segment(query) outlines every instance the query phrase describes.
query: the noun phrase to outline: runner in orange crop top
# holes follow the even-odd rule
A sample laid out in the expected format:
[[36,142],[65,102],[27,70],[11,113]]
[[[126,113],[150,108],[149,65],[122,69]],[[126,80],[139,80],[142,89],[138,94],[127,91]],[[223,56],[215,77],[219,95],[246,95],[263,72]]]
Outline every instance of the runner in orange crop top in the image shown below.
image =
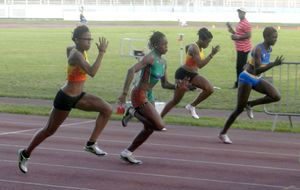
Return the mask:
[[[187,80],[195,87],[202,89],[201,93],[195,99],[192,103],[186,105],[186,109],[189,111],[193,118],[200,119],[194,108],[213,93],[213,87],[207,79],[199,75],[197,71],[201,68],[208,64],[215,54],[219,52],[220,47],[217,45],[216,47],[212,47],[211,53],[206,58],[204,55],[203,49],[207,48],[213,37],[210,31],[205,28],[201,28],[198,32],[198,39],[196,42],[186,46],[186,59],[185,64],[178,68],[175,74],[175,78],[177,82],[177,84],[183,81]],[[161,116],[163,117],[175,106],[180,102],[184,95],[187,89],[179,88],[175,88],[173,99],[169,101],[161,112]]]
[[[197,70],[198,68],[197,61],[193,58],[192,54],[191,56],[187,51],[186,56],[185,65],[190,68]],[[203,48],[199,48],[198,44],[196,43],[194,43],[195,47],[196,45],[199,50],[199,56],[202,61],[203,59],[204,61],[205,57],[204,53]],[[188,46],[187,47],[188,49]]]
[[99,97],[83,92],[84,83],[86,79],[86,75],[93,77],[97,73],[108,45],[108,41],[104,38],[100,38],[96,44],[98,51],[97,57],[94,63],[90,65],[87,60],[86,51],[90,49],[92,38],[89,29],[86,25],[76,26],[74,30],[72,39],[76,45],[67,48],[68,68],[68,74],[66,82],[57,93],[54,100],[53,107],[50,114],[49,119],[45,127],[40,129],[34,136],[26,149],[20,149],[18,152],[19,168],[23,173],[27,173],[28,171],[27,163],[32,152],[35,148],[47,138],[54,134],[70,113],[71,109],[75,108],[86,111],[94,111],[99,113],[95,123],[95,126],[87,142],[84,147],[85,150],[99,156],[103,156],[107,154],[98,147],[96,142],[100,134],[110,118],[112,111],[111,105]]
[[[69,64],[68,66],[67,75],[67,80],[71,82],[82,82],[86,80],[87,78],[86,73],[83,69],[78,66],[74,66]],[[85,61],[89,62],[88,60],[86,51],[84,51],[83,54]]]

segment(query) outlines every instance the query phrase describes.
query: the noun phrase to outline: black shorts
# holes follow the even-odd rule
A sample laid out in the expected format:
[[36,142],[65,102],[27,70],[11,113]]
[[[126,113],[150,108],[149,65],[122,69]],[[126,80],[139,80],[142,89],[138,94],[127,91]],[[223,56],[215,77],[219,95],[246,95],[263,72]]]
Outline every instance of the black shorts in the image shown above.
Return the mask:
[[85,92],[83,92],[79,95],[74,97],[72,97],[66,94],[61,90],[59,90],[56,95],[53,104],[54,108],[61,110],[68,111],[69,111],[73,108],[75,108],[75,107],[78,102],[85,94]]
[[178,80],[182,80],[187,77],[188,78],[190,78],[190,81],[196,76],[199,74],[192,72],[190,72],[181,67],[180,67],[176,70],[175,75],[175,79]]

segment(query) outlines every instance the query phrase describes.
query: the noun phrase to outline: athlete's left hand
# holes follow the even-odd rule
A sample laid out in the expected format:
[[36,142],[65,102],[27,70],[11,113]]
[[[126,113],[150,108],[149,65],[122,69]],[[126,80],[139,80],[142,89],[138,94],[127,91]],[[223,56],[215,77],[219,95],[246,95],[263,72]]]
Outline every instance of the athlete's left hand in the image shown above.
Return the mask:
[[282,54],[280,57],[278,55],[276,58],[274,62],[273,61],[274,66],[277,66],[282,64],[284,60],[284,58]]
[[98,42],[100,43],[96,43],[97,48],[98,48],[99,53],[105,53],[109,43],[106,39],[107,38],[101,37],[99,37]]
[[212,47],[211,56],[213,56],[219,52],[220,50],[220,46],[218,45],[214,47]]

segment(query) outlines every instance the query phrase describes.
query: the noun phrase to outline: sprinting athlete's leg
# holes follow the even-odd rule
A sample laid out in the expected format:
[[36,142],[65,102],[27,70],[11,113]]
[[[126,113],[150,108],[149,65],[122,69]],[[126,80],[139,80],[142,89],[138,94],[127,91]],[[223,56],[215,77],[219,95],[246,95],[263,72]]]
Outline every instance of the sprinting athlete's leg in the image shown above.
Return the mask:
[[103,156],[107,155],[107,153],[99,148],[97,144],[97,140],[107,123],[112,113],[112,109],[111,105],[102,99],[96,96],[88,94],[85,94],[79,101],[75,106],[77,108],[81,110],[88,111],[92,111],[99,112],[98,116],[95,123],[95,126],[84,148],[87,152],[90,152],[98,156]]
[[242,113],[247,104],[248,99],[252,88],[250,85],[244,83],[240,83],[238,89],[238,97],[237,105],[235,109],[231,114],[227,120],[225,124],[223,129],[220,134],[222,135],[227,133],[228,130],[237,117]]
[[38,131],[37,132],[32,139],[27,149],[25,149],[25,152],[28,157],[29,157],[34,149],[42,142],[47,138],[54,134],[60,125],[62,124],[69,114],[69,111],[65,111],[59,110],[55,108],[52,108],[50,116],[47,122],[46,126]]
[[257,105],[266,104],[274,102],[280,101],[281,97],[280,93],[278,91],[272,84],[267,81],[263,79],[261,79],[259,83],[254,87],[253,88],[254,90],[258,92],[267,95],[263,97],[258,99],[254,100],[248,102],[248,105],[252,107]]
[[112,113],[112,106],[104,100],[101,98],[93,95],[87,94],[85,94],[76,105],[76,108],[86,111],[92,111],[99,112],[99,114],[96,120],[96,123],[92,133],[89,139],[89,141],[94,142],[97,140],[100,134],[106,125]]
[[168,102],[167,102],[165,106],[161,112],[161,117],[163,117],[174,107],[180,102],[184,95],[186,91],[186,90],[178,88],[177,87],[174,91],[173,98]]
[[196,86],[198,88],[202,89],[202,91],[198,96],[190,105],[193,105],[191,106],[195,107],[199,104],[204,100],[210,96],[214,91],[213,87],[207,79],[199,75],[196,75],[191,81],[192,85]]

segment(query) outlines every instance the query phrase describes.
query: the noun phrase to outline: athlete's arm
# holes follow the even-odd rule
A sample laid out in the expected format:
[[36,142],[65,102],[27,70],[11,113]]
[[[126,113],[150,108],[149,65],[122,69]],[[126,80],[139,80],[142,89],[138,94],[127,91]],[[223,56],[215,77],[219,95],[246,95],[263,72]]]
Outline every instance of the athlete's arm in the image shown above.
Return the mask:
[[211,52],[206,58],[202,59],[201,58],[199,54],[199,48],[194,45],[193,48],[194,53],[193,56],[194,61],[196,61],[198,68],[201,68],[208,64],[211,59],[212,59],[215,54],[219,52],[220,48],[220,47],[218,44],[216,47],[212,47],[212,51]]
[[74,53],[73,57],[72,54],[69,59],[69,63],[72,65],[76,65],[83,69],[89,76],[94,77],[96,74],[101,64],[103,56],[106,51],[108,45],[108,41],[103,37],[99,38],[99,45],[97,42],[96,45],[98,49],[98,54],[96,59],[94,63],[91,65],[86,61],[83,54],[77,50],[72,52]]
[[140,61],[134,65],[130,68],[128,69],[125,81],[123,86],[123,90],[121,95],[120,95],[118,99],[119,99],[120,103],[125,103],[127,94],[128,94],[129,89],[130,85],[131,84],[134,77],[134,74],[139,71],[145,67],[149,64],[153,64],[154,58],[152,54],[148,54]]
[[[161,84],[162,88],[167,89],[175,89],[175,84],[171,84],[168,80],[167,73],[167,64],[165,64],[165,73],[164,71],[165,75],[161,78]],[[165,60],[162,61],[166,62]]]

